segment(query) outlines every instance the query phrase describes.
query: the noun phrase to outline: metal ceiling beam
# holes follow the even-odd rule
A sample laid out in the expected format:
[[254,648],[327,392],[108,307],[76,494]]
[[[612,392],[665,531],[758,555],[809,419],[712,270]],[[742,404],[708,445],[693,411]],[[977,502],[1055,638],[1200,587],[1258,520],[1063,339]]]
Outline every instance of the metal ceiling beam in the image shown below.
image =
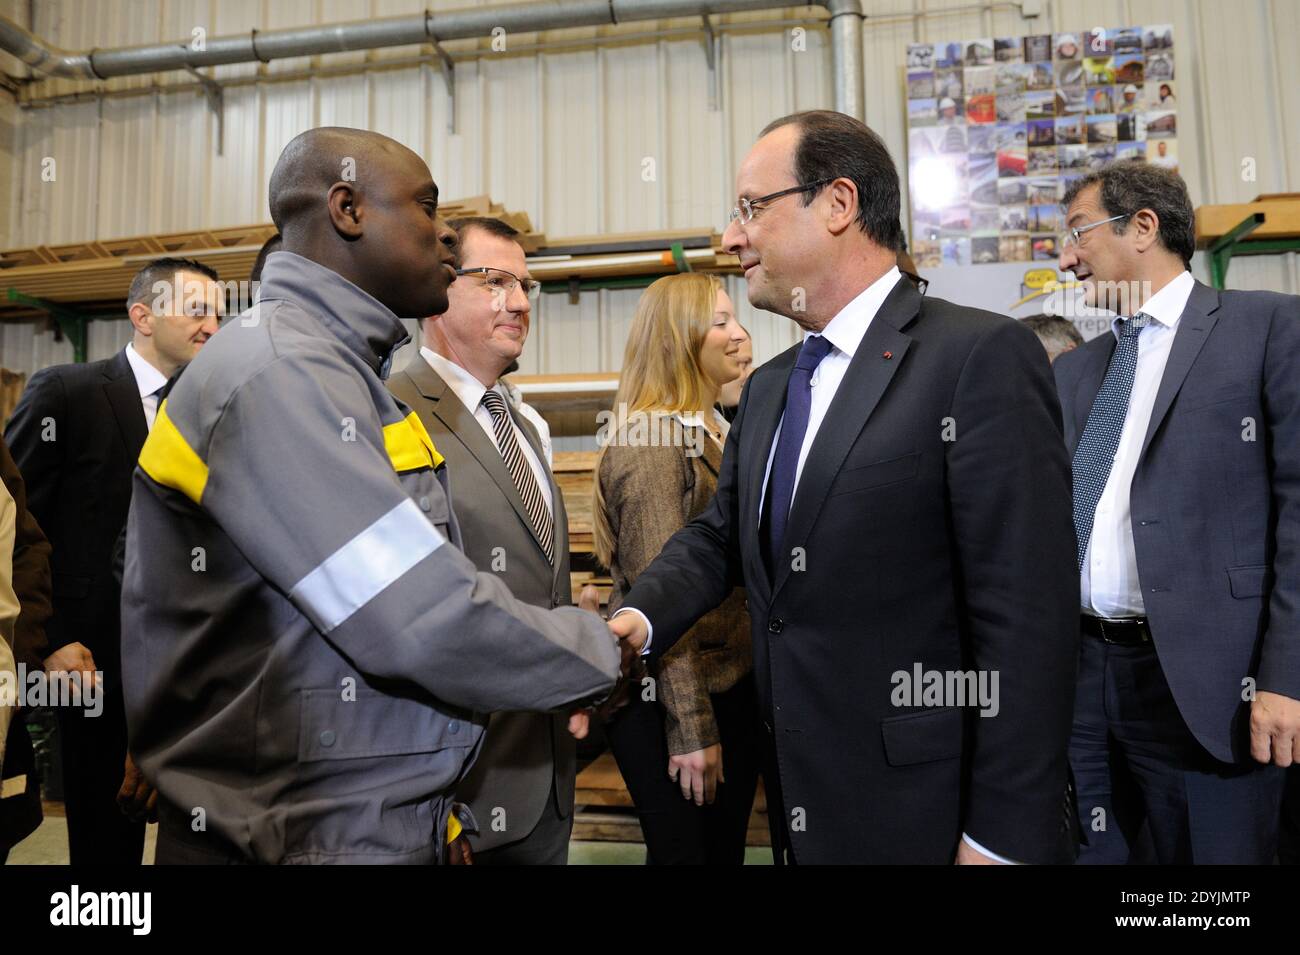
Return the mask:
[[[627,22],[752,11],[781,6],[771,0],[546,0],[535,2],[473,8],[317,26],[263,31],[121,48],[68,51],[55,48],[7,18],[0,17],[0,46],[39,74],[77,80],[101,80],[116,77],[341,52],[491,37],[504,28],[506,35],[585,26],[608,26]],[[818,4],[830,12],[836,109],[863,119],[862,3],[858,0],[826,0]]]

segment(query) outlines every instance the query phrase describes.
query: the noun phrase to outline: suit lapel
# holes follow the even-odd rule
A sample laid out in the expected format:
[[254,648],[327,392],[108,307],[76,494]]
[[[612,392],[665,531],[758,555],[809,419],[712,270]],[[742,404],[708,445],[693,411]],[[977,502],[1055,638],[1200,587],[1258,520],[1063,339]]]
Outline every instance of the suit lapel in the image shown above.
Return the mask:
[[[900,280],[869,325],[810,447],[795,493],[786,530],[786,551],[804,544],[820,511],[832,482],[903,361],[912,339],[900,331],[918,314],[922,298],[910,281]],[[778,560],[773,596],[778,593],[792,570],[792,560]]]
[[426,399],[425,410],[441,424],[442,428],[454,436],[486,471],[511,505],[539,551],[544,555],[522,501],[498,447],[486,434],[477,420],[445,382],[422,357],[416,357],[404,370],[422,396]]
[[148,435],[148,427],[138,386],[125,351],[121,351],[105,366],[103,388],[116,420],[125,451],[133,466]]
[[738,470],[744,485],[740,489],[739,514],[744,560],[747,564],[746,585],[757,589],[765,600],[770,597],[768,576],[761,557],[762,552],[759,536],[760,515],[759,510],[767,462],[784,405],[785,390],[799,350],[796,345],[762,367],[763,378],[754,381],[754,386],[762,382],[763,387],[751,387],[743,419]]
[[1197,281],[1180,319],[1156,396],[1142,451],[1144,456],[1155,434],[1168,412],[1187,375],[1218,319],[1214,314],[1219,307],[1219,292]]

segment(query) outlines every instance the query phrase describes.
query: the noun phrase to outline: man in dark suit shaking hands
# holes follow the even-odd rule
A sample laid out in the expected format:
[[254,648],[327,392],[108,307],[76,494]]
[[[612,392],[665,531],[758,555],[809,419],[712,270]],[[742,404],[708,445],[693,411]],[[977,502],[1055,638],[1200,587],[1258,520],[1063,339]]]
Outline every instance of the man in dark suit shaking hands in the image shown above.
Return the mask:
[[1300,324],[1300,298],[1267,292],[1217,291],[1194,280],[1188,269],[1195,245],[1193,208],[1184,182],[1170,170],[1124,161],[1082,178],[1066,193],[1067,227],[1059,266],[1080,279],[1087,303],[1117,312],[1111,330],[1059,359],[1055,367],[1073,473],[1083,639],[1071,756],[1088,843],[1083,862],[1271,863],[1275,850],[1284,770],[1300,755]]
[[610,625],[627,640],[657,657],[737,584],[746,586],[753,623],[755,677],[773,765],[765,779],[779,860],[803,862],[1051,862],[1068,858],[1066,753],[1078,643],[1068,467],[1048,361],[1033,334],[1010,319],[924,297],[898,270],[900,194],[896,169],[881,140],[857,119],[820,110],[785,117],[768,126],[741,166],[736,183],[739,196],[723,245],[741,259],[752,305],[788,316],[804,330],[803,341],[753,373],[740,402],[711,506],[675,536],[634,586]]

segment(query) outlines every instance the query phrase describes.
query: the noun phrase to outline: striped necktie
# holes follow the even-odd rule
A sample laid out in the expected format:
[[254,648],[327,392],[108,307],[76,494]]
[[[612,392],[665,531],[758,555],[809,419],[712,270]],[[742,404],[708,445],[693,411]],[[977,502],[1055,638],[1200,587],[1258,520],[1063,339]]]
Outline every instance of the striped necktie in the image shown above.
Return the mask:
[[1126,417],[1135,376],[1140,332],[1150,321],[1150,317],[1140,313],[1131,319],[1121,319],[1117,345],[1111,357],[1103,382],[1093,403],[1072,462],[1073,494],[1078,566],[1081,570],[1094,523],[1096,508],[1108,480]]
[[480,400],[491,416],[497,444],[508,471],[524,505],[537,539],[550,562],[554,565],[554,528],[552,515],[543,497],[535,475],[518,443],[513,425],[503,397],[494,389],[488,389]]

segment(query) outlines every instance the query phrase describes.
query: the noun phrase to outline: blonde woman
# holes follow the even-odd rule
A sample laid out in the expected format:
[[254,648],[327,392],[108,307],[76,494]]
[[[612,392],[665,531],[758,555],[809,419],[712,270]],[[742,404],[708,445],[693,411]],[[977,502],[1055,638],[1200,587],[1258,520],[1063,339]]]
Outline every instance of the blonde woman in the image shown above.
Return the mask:
[[[728,424],[715,409],[722,386],[740,376],[740,349],[748,337],[736,320],[733,305],[716,276],[686,273],[655,281],[641,297],[629,334],[612,421],[605,427],[594,492],[595,549],[612,576],[611,613],[671,535],[704,509],[714,493]],[[607,736],[637,809],[651,864],[741,864],[761,756],[753,683],[749,621],[742,589],[735,589],[722,605],[706,616],[663,657],[655,676],[656,699],[646,700],[638,685],[629,704],[608,720]]]

